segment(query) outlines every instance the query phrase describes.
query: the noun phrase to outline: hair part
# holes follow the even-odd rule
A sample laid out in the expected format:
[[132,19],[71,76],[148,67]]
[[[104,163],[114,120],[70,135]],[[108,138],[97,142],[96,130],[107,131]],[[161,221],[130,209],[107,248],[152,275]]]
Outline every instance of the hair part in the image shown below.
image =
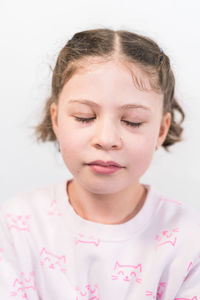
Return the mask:
[[[64,86],[76,72],[81,68],[88,67],[92,64],[111,60],[115,60],[131,67],[131,64],[137,66],[146,74],[152,89],[163,94],[163,115],[169,112],[171,115],[171,124],[165,140],[162,145],[167,152],[168,148],[174,144],[182,140],[182,123],[185,118],[184,112],[180,105],[174,96],[175,84],[175,80],[173,72],[171,68],[169,58],[152,39],[129,31],[121,30],[101,29],[96,29],[88,30],[76,33],[66,44],[61,50],[58,56],[53,72],[51,88],[51,95],[46,101],[41,122],[35,128],[36,139],[43,142],[50,141],[57,143],[57,139],[53,131],[50,110],[51,104],[55,102],[57,105],[59,96]],[[146,89],[147,87],[144,80],[139,80],[136,74],[132,71],[132,75],[135,86],[140,89]],[[181,118],[178,122],[176,117],[177,112]]]

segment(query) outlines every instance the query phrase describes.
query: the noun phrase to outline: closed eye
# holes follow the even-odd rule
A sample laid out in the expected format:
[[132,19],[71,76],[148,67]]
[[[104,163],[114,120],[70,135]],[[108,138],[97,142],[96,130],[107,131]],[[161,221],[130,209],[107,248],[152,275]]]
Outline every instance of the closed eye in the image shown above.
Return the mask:
[[[85,118],[75,117],[75,120],[79,122],[86,123],[88,123],[94,120],[95,118],[96,117],[90,118]],[[142,124],[142,122],[139,122],[137,123],[124,120],[122,120],[127,126],[136,127],[140,127]]]
[[136,122],[131,122],[123,120],[122,121],[126,123],[126,125],[133,127],[140,127],[142,124],[142,122],[134,123]]

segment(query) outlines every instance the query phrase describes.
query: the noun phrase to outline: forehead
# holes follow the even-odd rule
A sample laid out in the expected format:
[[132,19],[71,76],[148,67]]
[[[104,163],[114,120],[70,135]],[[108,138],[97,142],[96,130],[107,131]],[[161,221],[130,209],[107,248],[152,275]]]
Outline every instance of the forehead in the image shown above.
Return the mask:
[[71,103],[77,104],[79,102],[70,102],[71,100],[82,99],[87,99],[103,105],[104,104],[109,105],[109,103],[117,107],[125,105],[128,103],[137,104],[138,103],[151,106],[158,98],[160,102],[163,96],[152,88],[152,85],[149,77],[139,66],[128,63],[123,63],[115,61],[100,62],[98,61],[93,63],[84,65],[78,68],[77,70],[67,83],[65,84],[61,93],[60,98]]
[[[126,61],[119,61],[118,59],[112,60],[105,60],[93,59],[89,61],[79,64],[74,75],[80,76],[91,79],[94,75],[97,79],[98,76],[103,81],[109,77],[109,82],[114,81],[125,79],[123,83],[124,83],[126,79],[127,84],[134,84],[138,89],[145,90],[152,90],[154,85],[152,84],[154,80],[155,75],[151,71],[151,76],[145,72],[144,67]],[[147,72],[147,67],[146,70]]]
[[135,86],[140,89],[145,90],[153,90],[159,93],[161,93],[160,87],[158,83],[158,74],[156,69],[151,66],[145,66],[138,62],[134,63],[123,58],[118,58],[118,57],[111,59],[91,57],[84,60],[80,60],[76,65],[76,70],[74,74],[99,73],[102,71],[104,74],[109,73],[111,74],[116,73],[116,76],[120,72],[121,77],[123,73],[129,73],[129,76],[131,76]]

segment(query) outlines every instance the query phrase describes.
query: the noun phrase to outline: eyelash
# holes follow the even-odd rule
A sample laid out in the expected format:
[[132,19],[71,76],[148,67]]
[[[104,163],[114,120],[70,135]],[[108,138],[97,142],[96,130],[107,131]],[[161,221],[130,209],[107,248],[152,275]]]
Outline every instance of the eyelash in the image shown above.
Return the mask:
[[[75,117],[76,121],[84,123],[88,123],[95,119],[96,118],[85,118]],[[135,127],[139,127],[138,128],[142,125],[142,122],[138,123],[135,123],[123,120],[123,122],[125,122],[127,126]]]

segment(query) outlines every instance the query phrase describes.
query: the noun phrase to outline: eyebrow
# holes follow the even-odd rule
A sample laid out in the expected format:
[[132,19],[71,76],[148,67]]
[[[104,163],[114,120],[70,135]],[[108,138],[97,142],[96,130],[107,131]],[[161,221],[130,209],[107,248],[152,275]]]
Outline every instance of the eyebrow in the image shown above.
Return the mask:
[[[129,104],[125,104],[117,108],[120,110],[131,109],[140,108],[150,111],[152,110],[148,107],[140,104],[135,104],[131,103]],[[88,105],[99,108],[100,106],[99,104],[90,100],[84,99],[79,99],[81,100],[75,99],[73,101],[73,99],[68,102],[69,104],[74,103],[79,103],[83,104]]]

